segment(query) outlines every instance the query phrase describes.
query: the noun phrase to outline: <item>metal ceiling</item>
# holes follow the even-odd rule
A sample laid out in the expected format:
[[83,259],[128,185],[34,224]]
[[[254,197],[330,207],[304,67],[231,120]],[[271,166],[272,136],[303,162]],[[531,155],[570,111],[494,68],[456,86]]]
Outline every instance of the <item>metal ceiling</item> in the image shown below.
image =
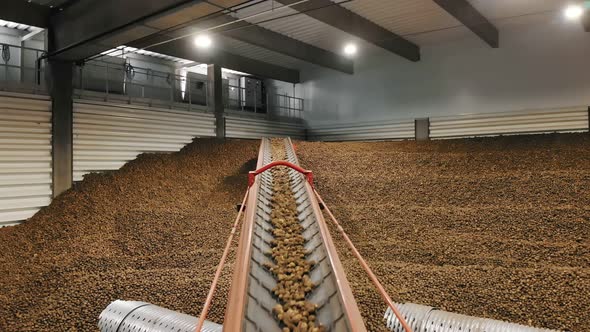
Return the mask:
[[145,50],[138,49],[133,47],[124,46],[120,46],[103,52],[100,54],[115,57],[123,57],[127,54],[131,53],[135,53],[155,58],[157,58],[177,63],[183,65],[193,63],[193,61],[188,60],[175,57]]
[[[403,36],[424,46],[435,41],[435,39],[423,38],[431,32],[459,27],[463,25],[431,0],[354,0],[350,1],[332,0],[336,4],[341,3],[340,5],[388,30]],[[377,47],[340,30],[271,0],[267,0],[238,10],[232,15],[271,30],[312,45],[337,53],[341,53],[343,45],[348,42],[356,42],[361,52],[371,52]],[[568,0],[539,1],[535,0],[469,0],[485,16],[492,20],[496,20],[512,16],[524,15],[559,10]],[[216,46],[229,52],[268,63],[295,69],[301,69],[308,65],[306,62],[263,48],[220,35],[215,35]],[[457,31],[460,35],[471,34],[466,28],[462,28]],[[456,34],[445,34],[450,40],[457,38]]]
[[[457,39],[458,35],[479,38],[431,0],[330,0],[333,2],[391,31],[423,46],[445,42],[445,37],[450,41]],[[378,47],[358,39],[358,38],[271,0],[267,0],[238,11],[234,16],[301,41],[333,52],[340,53],[344,44],[348,42],[357,42],[361,51],[369,52]],[[501,24],[504,19],[541,15],[554,15],[570,1],[568,0],[552,0],[548,1],[530,0],[468,0],[474,7],[495,24]],[[229,40],[230,50],[259,60],[296,68],[300,66],[295,60],[280,54],[237,41]],[[433,33],[447,29],[456,30],[456,33],[432,34],[437,38],[426,38]],[[264,12],[268,13],[256,15]]]
[[403,36],[407,36],[408,39],[413,41],[410,35],[427,31],[432,31],[453,26],[461,25],[455,18],[442,9],[433,0],[399,0],[393,1],[371,0],[357,1],[342,3],[342,6],[371,21],[391,31]]
[[[445,37],[432,32],[451,29],[466,36],[478,37],[463,28],[461,23],[431,0],[331,0],[336,5],[340,5],[388,30],[424,47],[432,43],[443,43]],[[378,47],[272,0],[251,2],[231,15],[317,47],[341,54],[344,43],[356,42],[361,52],[371,52]],[[474,7],[495,24],[500,24],[505,18],[540,15],[549,15],[562,9],[570,0],[468,0]],[[303,61],[269,50],[219,35],[214,35],[219,41],[217,46],[229,52],[254,59],[289,68],[299,69],[307,65]],[[31,2],[55,8],[59,8],[77,0],[31,0]],[[13,28],[25,30],[29,26],[19,25]],[[449,41],[458,37],[448,32]]]
[[[462,26],[460,22],[441,8],[433,0],[397,0],[393,1],[371,0],[356,0],[349,2],[343,3],[342,6],[360,15],[389,30],[416,42],[421,42],[425,40],[413,36],[455,27]],[[571,1],[567,0],[552,0],[548,1],[530,0],[468,0],[479,12],[494,23],[498,21],[511,17],[542,14],[558,11]]]
[[[359,40],[351,35],[290,8],[284,6],[273,1],[265,1],[245,9],[240,9],[235,16],[239,18],[245,18],[260,13],[269,11],[269,13],[246,19],[246,21],[259,25],[263,27],[323,49],[337,53],[341,53],[343,43]],[[273,21],[265,22],[269,20]]]
[[24,0],[22,1],[30,2],[38,4],[52,8],[59,8],[65,5],[70,2],[74,1],[76,0]]
[[32,31],[33,28],[31,26],[24,24],[17,23],[3,20],[0,20],[0,27],[4,27],[12,29],[20,30],[25,31]]
[[479,11],[490,20],[494,20],[525,15],[532,15],[541,14],[549,12],[559,12],[573,1],[569,0],[544,0],[546,1],[536,0],[467,0]]

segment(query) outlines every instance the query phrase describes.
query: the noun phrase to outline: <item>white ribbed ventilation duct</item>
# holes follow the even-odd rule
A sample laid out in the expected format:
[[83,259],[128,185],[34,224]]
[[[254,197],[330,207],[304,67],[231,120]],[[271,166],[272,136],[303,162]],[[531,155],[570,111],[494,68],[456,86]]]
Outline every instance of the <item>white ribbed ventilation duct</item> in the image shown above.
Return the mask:
[[[198,318],[170,310],[151,304],[145,302],[117,300],[113,302],[100,314],[98,326],[101,332],[194,332],[198,321]],[[221,332],[223,326],[206,320],[201,332]]]
[[[522,325],[495,320],[475,317],[442,311],[436,308],[417,304],[406,303],[404,304],[396,304],[398,309],[402,314],[414,332],[557,332],[557,330],[553,330],[530,327]],[[393,332],[404,332],[404,331],[399,321],[389,307],[387,309],[384,316],[387,328]]]

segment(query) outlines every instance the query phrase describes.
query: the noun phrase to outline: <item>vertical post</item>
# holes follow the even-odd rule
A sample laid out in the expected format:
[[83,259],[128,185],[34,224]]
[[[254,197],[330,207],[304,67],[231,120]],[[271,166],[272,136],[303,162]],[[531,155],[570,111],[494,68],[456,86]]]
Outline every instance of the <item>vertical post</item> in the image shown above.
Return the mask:
[[26,76],[25,69],[25,41],[21,41],[20,48],[20,82],[23,83],[25,82],[25,74]]
[[287,112],[286,116],[289,117],[290,117],[290,113],[289,104],[288,96],[285,91],[284,98],[284,102],[283,104],[284,110],[285,108]]
[[205,107],[206,105],[208,109],[209,107],[209,103],[212,102],[208,99],[212,97],[210,96],[209,95],[209,83],[210,83],[207,79],[207,82],[202,82],[205,89]]
[[[5,78],[6,81],[9,81],[9,60],[6,60],[4,64],[5,74],[4,78]],[[8,47],[8,51],[10,52],[10,45],[5,45],[7,46],[2,45],[2,48],[7,47]]]
[[303,98],[301,98],[300,101],[300,117],[303,118],[304,116],[305,106],[305,102]]
[[265,93],[266,113],[266,117],[269,118],[270,112],[271,112],[269,100],[269,97],[268,90],[266,94]]
[[208,67],[208,98],[209,109],[215,114],[216,122],[216,138],[225,138],[225,128],[223,100],[223,94],[222,75],[221,67],[217,64],[209,64]]
[[35,51],[35,66],[34,79],[33,77],[35,88],[36,88],[41,85],[40,69],[39,52],[37,51]]
[[241,81],[242,81],[241,77],[237,80],[238,84],[238,97],[239,101],[240,109],[243,113],[244,109],[244,103],[245,105],[244,99],[245,97],[244,92],[242,89]]
[[39,52],[35,50],[35,60],[34,67],[33,78],[34,94],[35,92],[36,94],[40,87],[40,76],[39,72],[40,72],[39,64],[40,62],[38,61],[39,57]]
[[172,109],[174,104],[175,93],[176,75],[172,76],[172,74],[169,74],[171,78],[170,81],[170,92],[171,98],[170,109]]
[[245,99],[244,95],[245,95],[244,91],[242,88],[240,83],[238,84],[239,94],[239,99],[240,109],[243,113],[245,104]]
[[192,107],[191,91],[190,76],[187,74],[185,86],[185,93],[188,93],[188,108],[190,112]]
[[73,63],[69,62],[53,61],[49,61],[50,83],[50,89],[52,100],[52,168],[53,190],[53,197],[57,196],[71,187],[73,179],[73,102],[72,98],[73,88]]
[[108,101],[109,93],[109,69],[108,62],[104,62],[106,63],[106,95],[106,101]]
[[79,88],[81,91],[82,92],[84,91],[84,87],[83,72],[83,67],[81,64],[78,68],[79,82]]
[[430,125],[429,118],[421,118],[419,119],[415,119],[415,140],[418,141],[422,141],[429,140],[430,138],[430,130],[429,132]]

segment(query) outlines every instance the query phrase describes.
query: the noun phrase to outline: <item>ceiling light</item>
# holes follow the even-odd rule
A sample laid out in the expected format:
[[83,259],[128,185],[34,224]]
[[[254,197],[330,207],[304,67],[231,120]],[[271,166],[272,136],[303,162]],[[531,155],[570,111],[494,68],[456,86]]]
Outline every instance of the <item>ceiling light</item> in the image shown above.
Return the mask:
[[564,11],[564,15],[567,19],[574,20],[578,19],[583,15],[584,11],[584,9],[579,5],[569,5]]
[[212,45],[212,41],[210,37],[206,35],[198,35],[195,39],[195,44],[197,47],[204,48],[208,48]]
[[346,44],[343,50],[344,50],[344,54],[348,56],[352,56],[356,54],[358,50],[356,45],[352,43],[347,43],[349,44]]

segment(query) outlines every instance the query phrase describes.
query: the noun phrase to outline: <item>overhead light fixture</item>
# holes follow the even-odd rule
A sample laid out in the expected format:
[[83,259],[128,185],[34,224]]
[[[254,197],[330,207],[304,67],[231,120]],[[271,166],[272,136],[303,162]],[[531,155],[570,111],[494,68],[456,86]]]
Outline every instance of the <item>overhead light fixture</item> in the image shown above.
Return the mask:
[[584,12],[584,8],[580,5],[570,5],[564,9],[564,15],[567,19],[572,20],[576,20],[580,18],[583,14]]
[[354,56],[357,52],[358,50],[356,45],[352,43],[349,43],[345,45],[343,51],[344,49],[344,54],[348,56]]
[[198,35],[195,39],[195,45],[200,48],[207,48],[211,47],[212,43],[212,41],[210,37],[206,35]]

